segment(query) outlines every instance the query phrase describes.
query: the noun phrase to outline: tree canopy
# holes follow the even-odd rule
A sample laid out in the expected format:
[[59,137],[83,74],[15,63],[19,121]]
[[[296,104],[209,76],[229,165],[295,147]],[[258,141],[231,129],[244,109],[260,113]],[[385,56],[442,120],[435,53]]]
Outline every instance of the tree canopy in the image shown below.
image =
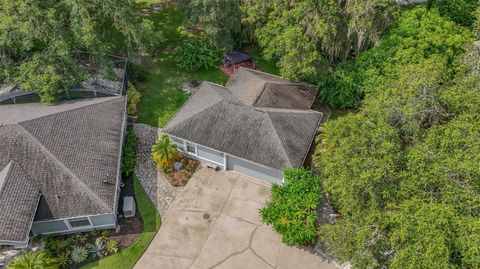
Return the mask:
[[322,63],[348,59],[375,44],[379,41],[380,34],[385,30],[390,21],[391,15],[396,9],[395,1],[389,0],[374,0],[358,1],[344,0],[340,1],[332,0],[298,0],[294,1],[286,0],[265,1],[261,0],[250,0],[242,2],[242,8],[246,15],[244,20],[247,25],[253,25],[255,38],[263,49],[265,56],[270,59],[277,59],[282,75],[294,79],[301,79],[312,80],[319,72],[319,67]]
[[0,0],[0,83],[20,82],[22,88],[39,94],[43,101],[54,102],[58,98],[59,92],[76,84],[83,79],[81,69],[75,61],[73,56],[77,50],[89,53],[101,60],[105,60],[105,55],[109,53],[120,53],[124,54],[137,49],[146,51],[153,48],[158,40],[158,34],[153,32],[153,23],[138,16],[133,1],[129,0],[114,0],[98,1],[90,0],[82,1],[64,0],[60,1],[52,0]]
[[447,64],[452,63],[456,56],[464,51],[465,45],[471,43],[474,39],[474,35],[468,30],[441,16],[438,10],[419,6],[410,10],[404,11],[393,24],[386,35],[380,41],[378,46],[360,54],[355,60],[338,65],[321,89],[321,98],[334,107],[358,107],[366,93],[375,90],[389,80],[398,77],[398,69],[405,65],[414,64],[430,58],[439,58]]
[[365,100],[359,112],[326,123],[320,144],[316,152],[315,165],[319,168],[325,191],[329,194],[333,206],[342,215],[335,224],[320,227],[320,238],[343,260],[350,261],[358,268],[378,268],[384,266],[391,268],[476,268],[480,266],[479,222],[480,188],[480,127],[480,81],[478,74],[480,59],[478,52],[469,46],[473,36],[469,31],[440,17],[438,11],[417,7],[405,12],[397,25],[391,31],[379,47],[366,52],[357,59],[359,66],[368,63],[368,72],[376,74],[369,83],[370,87],[365,93]]
[[230,50],[241,44],[241,13],[237,1],[233,0],[181,0],[181,4],[182,8],[185,12],[185,23],[188,29],[192,30],[199,29],[203,30],[214,45],[219,49]]

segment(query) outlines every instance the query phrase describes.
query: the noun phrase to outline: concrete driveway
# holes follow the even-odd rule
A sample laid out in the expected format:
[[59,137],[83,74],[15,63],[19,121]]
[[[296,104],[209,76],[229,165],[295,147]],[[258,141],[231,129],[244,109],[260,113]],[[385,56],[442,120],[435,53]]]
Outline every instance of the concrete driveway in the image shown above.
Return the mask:
[[336,267],[319,257],[302,250],[284,245],[278,235],[269,227],[262,224],[258,211],[269,200],[270,186],[252,179],[237,174],[233,172],[217,172],[206,168],[202,168],[196,172],[168,212],[158,233],[145,253],[136,265],[136,269],[162,268],[160,269],[205,268],[271,269],[302,268],[328,269]]

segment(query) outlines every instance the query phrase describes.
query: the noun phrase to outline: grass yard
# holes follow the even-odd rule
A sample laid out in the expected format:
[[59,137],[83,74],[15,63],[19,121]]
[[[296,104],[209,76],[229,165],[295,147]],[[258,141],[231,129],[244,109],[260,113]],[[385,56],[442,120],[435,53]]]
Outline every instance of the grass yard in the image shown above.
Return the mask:
[[[202,70],[195,72],[191,72],[185,71],[177,67],[171,55],[175,48],[182,43],[184,39],[180,32],[184,17],[181,11],[176,7],[170,7],[149,16],[155,23],[157,29],[163,33],[164,40],[156,56],[150,59],[143,59],[142,64],[133,64],[132,69],[134,76],[133,82],[142,93],[142,98],[139,109],[139,117],[138,122],[158,127],[163,127],[183,104],[188,99],[189,94],[184,92],[181,88],[183,83],[193,80],[207,80],[216,83],[223,84],[227,81],[227,77],[220,71],[216,69],[212,70]],[[148,5],[145,0],[137,1],[143,5]]]
[[276,75],[280,75],[280,71],[275,62],[273,61],[268,61],[262,56],[261,51],[258,47],[250,46],[245,49],[246,52],[252,56],[256,65],[264,72]]
[[137,209],[143,220],[144,224],[144,230],[139,239],[132,245],[122,250],[116,254],[86,265],[81,268],[83,269],[97,268],[114,269],[131,269],[144,252],[151,242],[160,226],[161,222],[160,216],[155,207],[145,192],[138,179],[135,176],[134,181],[134,192]]

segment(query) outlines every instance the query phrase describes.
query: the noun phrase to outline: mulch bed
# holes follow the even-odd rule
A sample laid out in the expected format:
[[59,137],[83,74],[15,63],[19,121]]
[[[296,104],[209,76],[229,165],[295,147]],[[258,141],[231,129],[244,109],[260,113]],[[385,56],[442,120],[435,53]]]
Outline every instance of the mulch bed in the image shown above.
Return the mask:
[[197,169],[200,163],[199,161],[188,158],[182,155],[180,160],[179,160],[183,165],[182,169],[178,171],[174,171],[173,169],[163,169],[162,173],[164,173],[165,177],[168,181],[173,187],[181,187],[186,185],[193,174]]

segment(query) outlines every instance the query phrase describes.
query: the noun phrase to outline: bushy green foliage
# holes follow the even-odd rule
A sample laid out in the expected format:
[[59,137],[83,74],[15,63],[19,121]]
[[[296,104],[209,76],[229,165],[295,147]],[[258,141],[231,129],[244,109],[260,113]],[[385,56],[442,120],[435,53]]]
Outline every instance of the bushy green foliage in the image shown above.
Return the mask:
[[479,230],[480,203],[478,174],[480,176],[480,130],[478,126],[480,101],[479,56],[476,51],[461,56],[462,49],[448,57],[436,55],[414,63],[398,65],[394,76],[383,77],[383,82],[367,93],[361,112],[329,121],[324,128],[321,143],[316,152],[314,163],[320,170],[324,188],[341,217],[334,225],[326,225],[319,228],[320,239],[342,260],[349,261],[358,268],[386,267],[391,268],[474,268],[480,265],[480,250],[479,237],[475,232]]
[[[334,107],[358,107],[362,96],[379,88],[388,81],[398,77],[398,70],[404,66],[421,62],[427,59],[436,58],[448,64],[452,64],[456,56],[464,52],[465,46],[474,40],[473,34],[468,30],[444,18],[434,9],[430,10],[422,5],[402,12],[395,24],[377,47],[361,53],[353,63],[338,65],[326,84],[321,90],[320,95],[323,100]],[[456,72],[452,67],[450,73]]]
[[479,5],[479,0],[430,0],[428,4],[431,7],[438,8],[441,14],[446,17],[459,24],[466,26],[472,25],[475,19],[475,11]]
[[8,269],[57,269],[59,265],[56,259],[52,258],[47,252],[43,251],[38,251],[36,252],[30,251],[18,257],[12,262],[8,265]]
[[134,171],[136,160],[136,139],[137,141],[136,135],[134,130],[129,130],[127,133],[124,147],[123,151],[122,168],[122,172],[127,176],[131,175]]
[[263,222],[272,226],[275,231],[282,235],[283,241],[288,244],[300,245],[313,244],[317,241],[317,220],[316,209],[322,194],[319,178],[310,174],[312,173],[304,168],[298,168],[294,169],[286,169],[284,172],[285,181],[283,185],[272,185],[272,199],[260,212]]
[[75,246],[72,248],[71,255],[71,259],[73,263],[78,264],[84,262],[88,257],[89,251],[83,246]]
[[38,93],[44,102],[56,102],[59,92],[76,84],[82,79],[82,75],[75,60],[75,51],[84,51],[98,58],[105,59],[108,53],[127,53],[135,50],[152,51],[158,40],[158,34],[154,31],[152,23],[142,16],[136,16],[137,11],[133,2],[128,0],[104,1],[87,0],[81,1],[30,0],[0,0],[0,58],[0,82],[19,82],[23,88]]
[[229,51],[240,44],[239,40],[241,31],[241,13],[237,1],[213,0],[180,0],[181,6],[185,13],[185,23],[189,29],[195,30],[202,29],[206,34],[210,42],[217,48]]
[[174,59],[179,67],[186,70],[191,71],[196,71],[202,69],[212,69],[218,67],[220,63],[220,53],[208,40],[202,39],[191,39],[181,44],[175,51],[173,55]]
[[389,0],[342,1],[330,0],[302,0],[298,1],[282,0],[269,1],[260,0],[242,1],[242,9],[245,14],[244,22],[254,38],[262,48],[267,60],[276,59],[282,75],[290,79],[315,81],[325,68],[325,63],[340,60],[344,60],[358,54],[377,42],[380,36],[389,24],[391,14],[395,12],[396,6]]
[[141,94],[134,85],[130,82],[128,83],[127,96],[127,112],[129,115],[133,115],[137,114],[138,103],[139,103],[141,98]]

